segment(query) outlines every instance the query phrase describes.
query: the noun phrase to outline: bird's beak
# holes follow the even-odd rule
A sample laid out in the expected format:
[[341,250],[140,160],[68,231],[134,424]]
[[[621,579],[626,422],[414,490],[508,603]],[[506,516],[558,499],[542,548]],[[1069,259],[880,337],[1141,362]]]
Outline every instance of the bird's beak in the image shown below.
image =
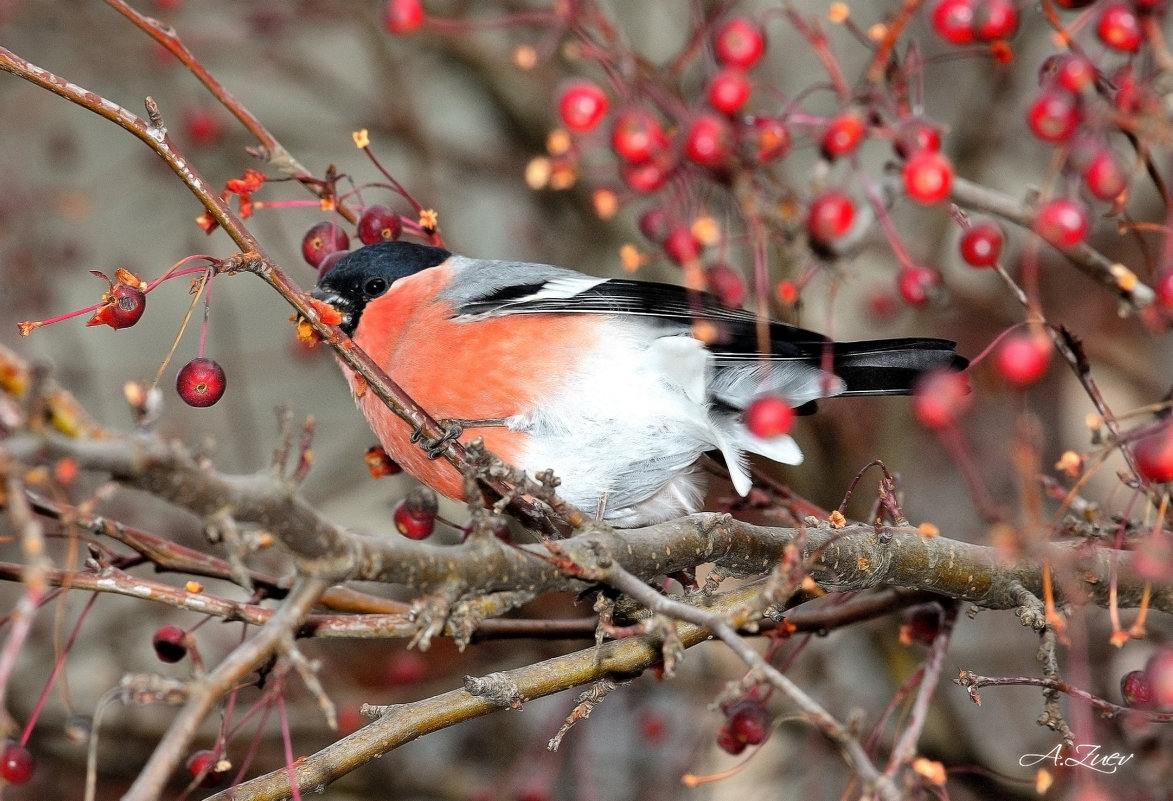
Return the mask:
[[311,297],[329,305],[338,311],[341,316],[340,327],[349,333],[353,316],[353,310],[348,300],[343,296],[331,289],[325,288],[319,285],[313,288],[310,293]]

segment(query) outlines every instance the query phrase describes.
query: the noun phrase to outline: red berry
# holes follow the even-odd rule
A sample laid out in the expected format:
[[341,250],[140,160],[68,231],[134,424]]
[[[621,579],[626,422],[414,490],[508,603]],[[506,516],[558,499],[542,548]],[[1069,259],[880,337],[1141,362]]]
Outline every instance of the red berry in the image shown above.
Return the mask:
[[745,284],[741,274],[725,263],[719,263],[707,268],[705,275],[708,290],[715,295],[725,305],[731,308],[739,308],[745,300]]
[[810,204],[807,228],[812,239],[820,243],[828,243],[840,238],[850,230],[855,214],[855,208],[851,198],[842,192],[831,190],[813,199]]
[[168,624],[158,628],[152,637],[152,645],[159,660],[166,663],[176,663],[184,659],[188,652],[186,631],[175,625]]
[[[357,236],[364,245],[374,244],[378,242],[397,240],[402,233],[402,219],[398,214],[384,204],[371,204],[364,208],[359,218],[356,229]],[[319,262],[319,271],[321,266]]]
[[865,130],[864,120],[856,112],[846,112],[833,119],[824,133],[821,142],[822,154],[830,160],[850,153],[855,150],[862,140]]
[[639,163],[623,162],[620,167],[620,173],[626,185],[638,194],[651,194],[661,188],[668,180],[672,173],[672,166],[663,159],[658,159]]
[[1050,342],[1044,337],[1034,332],[1017,332],[1004,337],[995,354],[995,365],[1000,375],[1009,383],[1020,388],[1024,388],[1036,382],[1046,370],[1051,356]]
[[719,729],[716,741],[719,748],[731,755],[737,755],[743,752],[747,746],[746,742],[735,735],[726,724]]
[[373,478],[378,478],[396,475],[402,472],[402,467],[390,457],[382,447],[377,444],[368,448],[364,455],[364,462]]
[[727,165],[733,149],[733,134],[729,122],[724,118],[710,114],[703,114],[694,119],[688,129],[685,139],[685,154],[690,160],[699,165],[711,168],[717,168]]
[[707,95],[708,102],[713,108],[726,114],[734,114],[740,110],[748,100],[751,90],[751,86],[746,70],[736,67],[729,67],[720,71],[713,77],[708,86]]
[[633,109],[620,114],[612,128],[611,141],[613,149],[620,158],[629,163],[640,163],[648,161],[666,149],[668,141],[659,121],[651,112],[641,109]]
[[939,634],[944,620],[942,607],[933,601],[909,608],[904,615],[904,621],[901,626],[899,638],[901,643],[907,645],[918,643],[925,645],[931,645]]
[[714,52],[718,61],[727,66],[734,66],[748,69],[758,62],[764,53],[766,43],[763,30],[755,23],[743,17],[734,17],[723,23],[715,33],[713,41]]
[[423,23],[424,13],[420,0],[387,0],[384,10],[383,19],[384,25],[390,33],[400,35],[416,30]]
[[943,369],[928,372],[919,377],[915,383],[913,395],[913,409],[915,417],[924,426],[932,430],[938,430],[953,426],[968,408],[971,401],[967,379],[964,373]]
[[337,251],[345,251],[350,247],[349,235],[338,224],[328,221],[324,221],[316,224],[309,229],[303,237],[302,246],[302,255],[306,262],[314,267],[318,268],[327,254]]
[[428,676],[428,660],[416,650],[404,650],[392,656],[387,663],[385,675],[388,683],[393,686],[399,686],[416,684]]
[[399,533],[410,539],[419,540],[427,538],[434,531],[438,507],[437,495],[430,489],[423,487],[416,487],[395,505],[393,513],[393,520]]
[[224,135],[225,125],[223,120],[214,108],[203,105],[185,107],[182,113],[182,127],[193,144],[200,146],[207,146],[217,143]]
[[1092,4],[1095,0],[1054,0],[1057,6],[1070,10],[1075,10],[1080,9]]
[[1123,166],[1113,151],[1107,147],[1101,147],[1092,157],[1083,171],[1084,182],[1090,192],[1099,199],[1109,201],[1118,197],[1128,187],[1128,177]]
[[213,750],[201,750],[193,753],[187,760],[186,768],[193,779],[198,776],[202,776],[198,784],[199,787],[210,788],[220,785],[226,777],[227,771],[220,766],[220,756]]
[[897,131],[893,143],[893,148],[900,157],[906,159],[923,150],[938,151],[941,143],[940,132],[938,128],[923,120],[913,118],[903,123]]
[[931,24],[934,31],[947,42],[957,45],[969,44],[975,41],[976,33],[974,20],[975,16],[975,0],[942,0],[932,9]]
[[941,281],[941,276],[937,271],[926,267],[914,266],[901,269],[898,278],[898,289],[902,298],[908,303],[915,306],[921,306],[927,304],[936,293]]
[[28,782],[32,775],[35,766],[33,757],[29,750],[12,740],[6,740],[0,753],[0,778],[7,784],[19,785]]
[[192,407],[209,407],[218,402],[223,395],[226,387],[226,377],[223,368],[214,360],[203,357],[197,357],[183,366],[177,375],[176,390],[183,401]]
[[98,271],[91,271],[96,275],[106,280],[109,285],[109,290],[103,294],[104,305],[98,308],[87,322],[87,326],[107,325],[116,330],[132,326],[138,322],[145,310],[146,297],[140,281],[126,269],[119,268],[116,273],[116,281],[112,281],[104,274]]
[[[1165,483],[1173,481],[1173,422],[1167,421],[1155,431],[1138,440],[1133,447],[1133,453],[1137,470],[1141,477],[1151,483]],[[1171,688],[1173,690],[1173,676],[1170,676]]]
[[761,164],[767,163],[783,156],[789,151],[791,144],[791,134],[782,119],[770,117],[760,117],[754,119],[745,137],[749,152],[748,156]]
[[755,436],[765,440],[785,434],[790,430],[795,414],[793,408],[782,398],[775,396],[766,396],[754,400],[745,411],[744,420],[746,428]]
[[595,128],[606,114],[609,104],[607,95],[597,84],[584,80],[577,80],[569,83],[562,89],[559,101],[559,113],[564,125],[570,130],[576,133],[585,133]]
[[1151,691],[1153,704],[1161,711],[1167,711],[1173,708],[1173,648],[1165,647],[1152,656],[1147,662],[1145,670],[1147,680]]
[[758,745],[765,741],[769,734],[769,718],[764,703],[758,697],[748,696],[722,708],[726,716],[725,726],[734,737],[747,745]]
[[973,16],[973,25],[976,38],[983,41],[992,41],[1008,39],[1013,36],[1017,29],[1019,18],[1018,7],[1010,0],[985,0],[976,5]]
[[344,257],[349,253],[345,250],[340,250],[327,253],[318,266],[318,272],[319,280],[323,277]]
[[702,248],[702,244],[693,233],[689,226],[681,224],[672,228],[662,245],[665,252],[676,264],[682,265],[695,260],[699,257]]
[[903,177],[907,194],[914,200],[923,204],[932,204],[948,198],[954,170],[949,160],[937,151],[929,150],[922,150],[908,159],[903,170]]
[[1033,229],[1045,240],[1061,250],[1075,246],[1086,239],[1090,225],[1086,210],[1078,202],[1065,198],[1057,198],[1047,203],[1038,210]]
[[1127,2],[1114,2],[1101,9],[1096,29],[1097,35],[1104,44],[1114,49],[1130,53],[1137,52],[1143,39],[1143,31],[1137,12]]
[[1153,705],[1153,695],[1146,671],[1142,670],[1134,670],[1122,675],[1120,684],[1122,700],[1126,706],[1139,709],[1150,709]]
[[639,217],[638,226],[643,235],[651,241],[658,244],[663,243],[671,232],[672,228],[672,222],[667,212],[661,207],[656,206],[648,209]]
[[1065,53],[1049,57],[1044,63],[1040,71],[1040,83],[1044,85],[1053,82],[1058,86],[1071,92],[1077,94],[1094,83],[1096,73],[1094,65],[1085,57],[1070,53]]
[[959,245],[962,257],[970,265],[976,267],[990,267],[996,264],[1000,256],[1004,241],[1004,235],[1000,226],[992,222],[983,222],[968,228],[961,238]]
[[1173,268],[1167,268],[1158,272],[1155,277],[1154,286],[1157,304],[1164,312],[1173,313]]
[[1049,89],[1042,92],[1032,104],[1027,113],[1028,124],[1035,136],[1044,142],[1060,142],[1068,140],[1078,128],[1082,118],[1078,96],[1061,89]]

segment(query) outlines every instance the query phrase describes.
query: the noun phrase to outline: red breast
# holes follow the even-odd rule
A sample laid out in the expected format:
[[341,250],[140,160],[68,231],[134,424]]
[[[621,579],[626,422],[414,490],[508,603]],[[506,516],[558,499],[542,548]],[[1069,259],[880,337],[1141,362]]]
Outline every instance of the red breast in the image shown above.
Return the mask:
[[[453,319],[453,307],[437,297],[447,283],[449,271],[433,268],[397,281],[389,292],[366,305],[354,337],[355,342],[379,364],[390,377],[437,420],[504,419],[541,406],[543,400],[555,397],[574,371],[575,361],[594,344],[593,315],[523,315],[462,321]],[[358,398],[359,406],[387,453],[425,484],[450,498],[463,498],[460,472],[444,459],[430,460],[418,443],[411,443],[412,427],[391,413],[373,393],[367,392]],[[477,427],[466,427],[461,440],[482,436],[489,450],[511,464],[522,454],[526,435],[501,426]],[[353,391],[355,384],[354,375],[346,371]]]

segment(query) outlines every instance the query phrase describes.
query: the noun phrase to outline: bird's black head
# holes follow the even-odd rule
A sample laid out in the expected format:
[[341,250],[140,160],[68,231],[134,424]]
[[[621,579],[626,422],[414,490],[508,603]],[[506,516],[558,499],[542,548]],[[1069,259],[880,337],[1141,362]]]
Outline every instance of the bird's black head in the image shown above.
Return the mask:
[[451,254],[444,249],[421,244],[399,241],[388,241],[370,245],[345,255],[321,278],[311,295],[337,308],[343,317],[340,328],[352,337],[366,304],[387,292],[395,281],[443,263]]

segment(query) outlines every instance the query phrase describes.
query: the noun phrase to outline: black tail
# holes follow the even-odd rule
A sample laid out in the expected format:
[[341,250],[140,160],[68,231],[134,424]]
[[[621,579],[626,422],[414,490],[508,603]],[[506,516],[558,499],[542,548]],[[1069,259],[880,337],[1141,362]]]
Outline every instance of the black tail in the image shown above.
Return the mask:
[[835,343],[833,347],[833,372],[847,383],[846,395],[893,395],[910,394],[917,377],[930,370],[939,369],[963,370],[968,364],[968,360],[958,355],[954,349],[955,343],[947,340],[927,338],[903,338],[897,339]]

